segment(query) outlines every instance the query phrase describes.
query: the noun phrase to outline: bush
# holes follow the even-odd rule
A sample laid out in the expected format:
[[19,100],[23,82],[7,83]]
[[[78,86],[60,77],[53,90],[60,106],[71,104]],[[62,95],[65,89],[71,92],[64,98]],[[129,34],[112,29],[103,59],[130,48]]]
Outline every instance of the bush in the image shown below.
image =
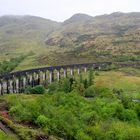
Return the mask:
[[44,94],[45,93],[45,89],[44,86],[40,85],[38,85],[34,87],[33,88],[29,86],[25,89],[25,93],[30,94]]
[[32,91],[32,87],[31,86],[27,86],[24,91],[26,94],[30,94]]
[[110,88],[109,90],[109,88],[105,86],[101,86],[99,87],[95,86],[94,90],[95,88],[95,93],[101,97],[105,97],[114,98],[115,97],[112,92]]
[[94,97],[95,95],[95,91],[94,86],[92,86],[88,87],[85,91],[85,97]]
[[47,123],[48,119],[48,118],[43,115],[39,115],[37,118],[36,123],[38,125],[41,127],[45,127]]
[[120,117],[121,120],[126,121],[137,120],[138,118],[136,113],[135,112],[135,111],[128,109],[127,109],[123,110],[123,112],[121,114],[121,119]]
[[94,74],[92,69],[89,70],[88,81],[88,86],[90,86],[94,84]]
[[26,56],[19,56],[21,57],[13,58],[12,59],[8,61],[4,61],[1,63],[0,64],[0,74],[5,74],[10,72],[16,68],[14,67],[17,67],[21,61],[23,61]]
[[83,82],[85,89],[88,88],[88,80],[86,79],[84,79]]
[[59,85],[60,83],[60,90],[66,92],[67,93],[71,91],[71,83],[70,79],[68,79],[64,78],[66,79],[61,79]]
[[32,93],[35,94],[44,94],[45,93],[45,89],[44,86],[40,85],[37,86],[36,86],[32,89]]
[[137,104],[135,107],[135,111],[136,111],[140,121],[140,104]]
[[49,94],[53,93],[53,92],[58,90],[59,88],[59,84],[56,82],[54,82],[48,85],[48,93],[51,93]]
[[86,140],[91,140],[93,139],[81,130],[80,129],[77,133],[76,138],[78,140],[83,140],[81,139]]
[[84,92],[85,94],[85,88],[83,83],[79,83],[73,82],[72,88],[73,90],[74,91],[80,95],[83,96],[85,96]]

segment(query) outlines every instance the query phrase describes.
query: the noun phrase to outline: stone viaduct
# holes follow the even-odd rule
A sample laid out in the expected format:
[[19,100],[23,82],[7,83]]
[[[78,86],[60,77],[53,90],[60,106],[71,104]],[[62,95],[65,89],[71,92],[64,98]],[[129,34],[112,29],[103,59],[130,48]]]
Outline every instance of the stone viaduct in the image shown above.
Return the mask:
[[98,62],[96,63],[78,64],[67,65],[59,66],[55,66],[40,68],[27,70],[14,72],[3,75],[0,76],[0,93],[1,95],[5,94],[14,93],[22,93],[25,88],[25,87],[30,86],[41,85],[39,84],[47,85],[52,82],[56,80],[60,81],[61,77],[65,77],[65,78],[69,75],[73,76],[76,71],[78,74],[79,75],[81,71],[85,71],[86,72],[88,68],[99,69],[99,70],[106,67],[107,66],[113,64],[110,62]]

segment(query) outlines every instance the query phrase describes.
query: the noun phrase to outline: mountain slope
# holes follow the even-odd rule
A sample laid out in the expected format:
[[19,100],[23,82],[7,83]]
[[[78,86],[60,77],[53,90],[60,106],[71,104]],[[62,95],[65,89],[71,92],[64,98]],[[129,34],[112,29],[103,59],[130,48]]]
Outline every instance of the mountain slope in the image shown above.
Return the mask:
[[98,61],[121,61],[136,60],[140,60],[140,13],[123,13],[118,12],[108,15],[103,15],[94,17],[84,14],[77,14],[72,16],[72,17],[61,23],[34,16],[6,16],[0,17],[0,61],[11,58],[16,57],[22,54],[28,54],[28,56],[16,69],[16,70],[42,66],[53,65],[58,65],[74,63],[84,63]]
[[[78,50],[86,52],[89,51],[93,51],[93,53],[97,52],[98,53],[102,52],[103,53],[109,53],[113,55],[135,55],[140,54],[140,13],[131,13],[127,14],[121,13],[113,13],[109,15],[105,15],[94,17],[88,18],[82,22],[76,22],[70,18],[70,19],[65,22],[69,21],[69,24],[62,24],[61,28],[55,32],[54,32],[47,37],[46,42],[47,45],[58,45],[61,47],[71,47],[75,48],[80,47]],[[80,15],[77,16],[78,20]]]
[[59,23],[49,20],[38,17],[30,16],[4,16],[0,18],[0,51],[1,55],[8,55],[15,54],[26,53],[30,51],[34,51],[39,48],[43,46],[44,46],[44,41],[47,35],[48,34],[54,30],[59,26]]

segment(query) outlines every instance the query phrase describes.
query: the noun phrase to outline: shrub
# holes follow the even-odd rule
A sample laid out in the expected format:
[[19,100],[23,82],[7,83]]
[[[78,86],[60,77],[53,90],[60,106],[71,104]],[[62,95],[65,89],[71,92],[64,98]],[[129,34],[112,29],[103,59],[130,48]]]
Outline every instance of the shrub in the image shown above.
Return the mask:
[[52,82],[54,83],[49,84],[48,89],[48,93],[51,93],[49,94],[53,93],[53,92],[58,90],[59,88],[59,84],[56,82]]
[[31,86],[27,86],[24,91],[26,94],[30,94],[32,91],[32,87]]
[[107,88],[109,87],[101,86],[99,87],[95,86],[95,93],[99,95],[101,97],[106,97],[113,98],[114,96],[111,90],[112,89]]
[[70,79],[62,79],[60,82],[60,90],[63,91],[67,93],[71,91],[71,84]]
[[135,111],[128,109],[127,109],[123,110],[123,112],[121,114],[121,118],[120,119],[124,121],[129,121],[138,119],[137,114],[136,115]]
[[85,89],[88,88],[88,80],[86,79],[84,80],[83,81],[83,82]]
[[94,97],[95,95],[95,91],[94,86],[92,86],[88,87],[85,91],[85,97]]
[[93,71],[92,69],[89,70],[88,81],[88,86],[89,86],[93,85],[94,81],[92,80],[94,80],[94,76]]
[[75,91],[82,96],[85,96],[84,92],[85,94],[85,88],[83,83],[79,83],[73,82],[72,88],[74,92]]
[[80,129],[77,133],[76,138],[78,140],[83,140],[81,139],[86,140],[91,140],[93,139],[81,130]]
[[95,74],[95,76],[99,76],[100,75],[99,72],[96,71]]
[[110,70],[117,69],[117,65],[113,64],[109,65],[104,68],[104,70],[109,71]]
[[123,92],[123,91],[124,90],[120,89],[113,88],[113,92],[116,96],[120,96]]
[[38,85],[32,88],[33,87],[27,87],[25,90],[26,93],[29,94],[44,94],[45,93],[45,89],[44,86],[40,85]]
[[41,127],[45,127],[47,123],[48,119],[48,118],[43,115],[39,115],[37,118],[36,123],[38,125]]
[[135,109],[139,118],[140,121],[140,104],[137,104],[135,107]]
[[20,62],[23,61],[26,56],[19,56],[21,57],[13,58],[12,59],[8,61],[4,61],[1,63],[0,64],[0,74],[5,74],[11,72],[13,69],[14,71],[15,66],[16,68]]
[[129,109],[130,105],[131,107],[132,100],[130,94],[129,96],[126,94],[121,94],[120,98],[124,107],[127,109]]

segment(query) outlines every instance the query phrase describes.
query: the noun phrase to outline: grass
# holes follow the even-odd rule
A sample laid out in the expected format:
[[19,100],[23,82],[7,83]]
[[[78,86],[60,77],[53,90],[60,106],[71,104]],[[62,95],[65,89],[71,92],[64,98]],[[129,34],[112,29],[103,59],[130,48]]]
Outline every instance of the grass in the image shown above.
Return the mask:
[[123,67],[125,68],[120,68],[119,71],[124,72],[129,75],[131,75],[140,77],[140,70],[135,68],[129,67]]
[[2,131],[0,129],[0,140],[17,140],[15,137],[9,136]]
[[100,72],[100,74],[97,78],[96,76],[96,80],[94,81],[96,81],[95,85],[99,87],[102,86],[104,86],[110,89],[122,89],[124,91],[132,93],[136,92],[140,92],[140,77],[135,76],[131,75],[129,75],[123,72],[114,71],[111,71],[107,72]]

